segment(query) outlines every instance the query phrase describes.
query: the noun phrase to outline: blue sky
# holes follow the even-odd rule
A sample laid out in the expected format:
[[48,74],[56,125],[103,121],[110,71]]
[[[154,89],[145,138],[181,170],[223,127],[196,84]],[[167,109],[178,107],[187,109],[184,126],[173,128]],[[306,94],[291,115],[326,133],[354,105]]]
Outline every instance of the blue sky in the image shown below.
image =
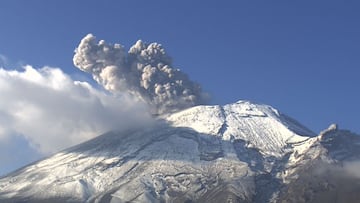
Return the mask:
[[[74,1],[7,0],[0,3],[0,51],[1,65],[7,69],[20,69],[21,65],[29,64],[36,68],[40,68],[46,65],[60,68],[74,79],[91,81],[91,78],[74,67],[72,60],[75,48],[86,34],[92,33],[99,39],[103,39],[110,43],[120,43],[127,49],[139,39],[148,42],[158,42],[162,44],[173,59],[175,66],[188,74],[190,78],[201,84],[204,90],[211,94],[211,104],[226,104],[242,99],[268,104],[293,117],[317,133],[332,123],[338,123],[342,127],[360,134],[359,116],[360,112],[360,25],[360,3],[353,1],[342,2],[338,1],[233,1],[117,1],[113,0],[99,1],[80,0]],[[21,141],[13,141],[26,149],[31,148]],[[10,169],[2,169],[0,165],[0,174]],[[18,166],[20,162],[16,162],[13,167]]]

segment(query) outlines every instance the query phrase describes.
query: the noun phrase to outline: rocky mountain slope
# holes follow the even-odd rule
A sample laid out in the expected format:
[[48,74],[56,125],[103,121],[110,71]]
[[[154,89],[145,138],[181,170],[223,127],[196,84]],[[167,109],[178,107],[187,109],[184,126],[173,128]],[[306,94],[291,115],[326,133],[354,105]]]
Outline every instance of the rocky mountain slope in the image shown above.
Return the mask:
[[360,174],[356,173],[360,156],[360,137],[348,131],[340,130],[334,125],[320,134],[316,135],[293,119],[266,105],[257,104],[246,101],[240,101],[236,103],[223,106],[197,106],[159,119],[155,124],[146,128],[132,130],[124,132],[110,132],[20,169],[0,179],[0,202],[353,202],[360,198]]

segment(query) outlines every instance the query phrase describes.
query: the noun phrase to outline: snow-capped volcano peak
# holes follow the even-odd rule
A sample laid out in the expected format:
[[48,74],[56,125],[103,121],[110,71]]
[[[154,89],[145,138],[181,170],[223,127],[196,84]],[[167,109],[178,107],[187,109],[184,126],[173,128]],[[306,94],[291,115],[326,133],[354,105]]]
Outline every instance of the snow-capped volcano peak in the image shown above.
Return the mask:
[[240,139],[246,141],[248,145],[254,148],[260,149],[263,153],[271,155],[279,156],[284,152],[284,148],[287,144],[296,143],[307,140],[310,137],[316,136],[313,132],[304,127],[294,120],[287,116],[282,114],[273,107],[266,105],[253,103],[249,101],[245,101],[241,100],[233,104],[229,104],[224,106],[198,106],[173,114],[166,119],[171,122],[173,126],[180,127],[189,127],[198,132],[222,137],[225,140]]
[[[294,120],[268,105],[258,104],[247,101],[240,101],[235,103],[222,106],[196,106],[168,116],[145,128],[129,130],[124,132],[110,132],[18,170],[0,179],[0,202],[152,202],[278,202],[288,202],[304,195],[303,194],[288,196],[289,192],[299,191],[297,181],[300,177],[309,182],[307,170],[314,172],[318,163],[335,163],[352,154],[352,160],[358,158],[360,138],[347,131],[332,131],[325,136],[316,136],[309,130]],[[322,188],[326,192],[331,187]]]

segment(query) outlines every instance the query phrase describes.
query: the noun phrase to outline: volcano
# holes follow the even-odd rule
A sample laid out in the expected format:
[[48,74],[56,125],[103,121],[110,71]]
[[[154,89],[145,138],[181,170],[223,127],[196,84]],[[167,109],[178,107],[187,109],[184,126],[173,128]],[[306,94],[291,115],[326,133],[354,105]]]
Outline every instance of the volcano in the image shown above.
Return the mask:
[[198,106],[157,118],[154,124],[125,131],[111,131],[86,142],[62,151],[52,156],[31,164],[0,178],[0,202],[171,202],[357,202],[360,197],[360,175],[353,169],[360,165],[360,137],[349,131],[339,129],[337,125],[332,125],[318,135],[305,127],[295,120],[270,106],[246,101],[239,101],[235,103],[222,106]]

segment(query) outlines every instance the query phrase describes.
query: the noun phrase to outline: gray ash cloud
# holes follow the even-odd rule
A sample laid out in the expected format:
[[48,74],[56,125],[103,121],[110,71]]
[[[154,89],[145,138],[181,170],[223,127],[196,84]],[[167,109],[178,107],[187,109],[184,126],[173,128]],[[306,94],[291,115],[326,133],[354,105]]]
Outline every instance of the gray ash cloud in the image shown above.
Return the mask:
[[75,66],[85,72],[92,74],[93,78],[107,90],[115,94],[128,93],[145,102],[151,107],[151,111],[158,114],[169,113],[197,105],[206,103],[208,96],[202,90],[200,85],[193,81],[183,72],[173,67],[171,58],[167,54],[161,44],[153,43],[149,44],[139,40],[126,52],[124,47],[119,44],[108,44],[103,40],[97,41],[93,34],[87,34],[81,41],[75,52],[73,60]]

